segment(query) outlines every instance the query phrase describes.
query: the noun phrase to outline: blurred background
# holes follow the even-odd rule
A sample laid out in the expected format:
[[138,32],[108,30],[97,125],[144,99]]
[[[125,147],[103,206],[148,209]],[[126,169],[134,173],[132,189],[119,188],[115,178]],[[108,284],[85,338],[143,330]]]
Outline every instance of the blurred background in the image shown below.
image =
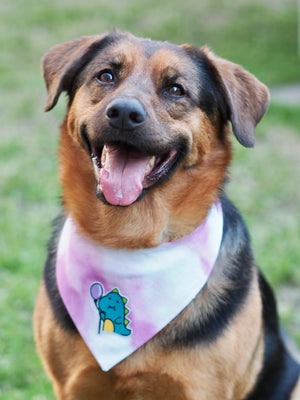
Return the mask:
[[235,156],[231,169],[232,178],[228,186],[229,195],[242,212],[252,235],[252,243],[257,261],[277,294],[281,320],[295,352],[300,349],[300,245],[300,208],[300,62],[296,0],[173,0],[169,2],[158,0],[62,0],[1,0],[0,6],[0,252],[0,400],[29,399],[40,400],[53,399],[52,390],[45,376],[35,350],[32,331],[32,313],[46,255],[46,244],[51,233],[50,221],[58,214],[60,190],[57,177],[56,158],[58,131],[65,109],[65,97],[61,98],[57,107],[47,115],[43,110],[47,94],[40,73],[40,60],[44,52],[53,45],[84,35],[96,34],[117,27],[138,35],[160,40],[168,40],[178,44],[189,42],[199,46],[207,44],[219,55],[242,65],[270,87],[273,97],[269,111],[257,128],[257,141],[254,149],[244,149],[235,142]]

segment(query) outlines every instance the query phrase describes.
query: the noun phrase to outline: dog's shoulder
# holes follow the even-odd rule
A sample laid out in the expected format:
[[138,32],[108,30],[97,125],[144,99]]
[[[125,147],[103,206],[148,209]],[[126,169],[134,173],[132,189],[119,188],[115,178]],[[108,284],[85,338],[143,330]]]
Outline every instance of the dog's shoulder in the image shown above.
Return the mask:
[[45,265],[43,278],[52,309],[55,317],[60,326],[65,329],[76,332],[77,330],[72,320],[67,311],[59,293],[57,285],[56,274],[56,265],[57,251],[59,240],[65,221],[65,217],[61,214],[54,220],[53,225],[53,231],[52,236],[48,245],[48,252],[47,259]]

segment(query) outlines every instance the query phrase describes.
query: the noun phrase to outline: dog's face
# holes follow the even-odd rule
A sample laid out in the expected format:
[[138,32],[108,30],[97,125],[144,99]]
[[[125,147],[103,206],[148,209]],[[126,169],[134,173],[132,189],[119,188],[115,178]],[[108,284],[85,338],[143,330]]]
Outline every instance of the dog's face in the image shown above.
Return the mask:
[[181,164],[188,168],[196,161],[189,158],[193,144],[193,138],[206,117],[202,110],[197,106],[199,94],[196,88],[200,86],[199,78],[195,67],[182,50],[174,46],[122,37],[100,51],[82,73],[81,79],[85,83],[76,90],[71,109],[72,115],[70,122],[76,127],[72,131],[91,156],[94,165],[97,197],[112,205],[128,206],[137,201],[151,189],[168,178]]
[[[172,226],[181,226],[180,232],[168,234],[168,239],[185,234],[203,219],[208,209],[217,196],[225,176],[230,157],[230,145],[228,139],[228,121],[231,121],[234,133],[243,145],[250,147],[254,145],[254,127],[265,111],[268,103],[268,91],[257,79],[237,65],[218,58],[206,49],[199,50],[189,45],[177,46],[170,43],[137,38],[127,33],[114,32],[107,35],[83,38],[54,47],[44,56],[43,71],[49,94],[46,109],[51,109],[56,103],[61,91],[66,90],[69,96],[69,107],[64,129],[61,148],[61,173],[67,207],[81,219],[91,219],[82,209],[89,203],[94,209],[94,220],[103,215],[103,211],[118,218],[126,214],[127,222],[140,216],[141,224],[152,206],[153,219],[158,221],[160,238],[156,237],[156,242],[161,240],[167,229],[175,231]],[[164,211],[158,213],[157,207]]]

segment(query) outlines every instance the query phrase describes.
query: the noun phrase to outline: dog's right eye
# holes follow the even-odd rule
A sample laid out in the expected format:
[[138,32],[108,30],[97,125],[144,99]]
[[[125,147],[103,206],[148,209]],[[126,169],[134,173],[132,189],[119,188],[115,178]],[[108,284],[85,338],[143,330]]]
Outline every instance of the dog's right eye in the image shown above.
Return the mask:
[[114,75],[112,71],[107,69],[102,71],[101,71],[97,74],[96,79],[98,83],[105,84],[109,84],[114,82]]

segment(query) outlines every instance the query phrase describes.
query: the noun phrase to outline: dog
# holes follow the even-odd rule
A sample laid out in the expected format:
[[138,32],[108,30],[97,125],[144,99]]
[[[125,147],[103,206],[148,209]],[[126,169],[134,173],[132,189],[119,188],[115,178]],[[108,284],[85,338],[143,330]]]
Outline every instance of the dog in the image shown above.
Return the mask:
[[268,108],[269,92],[265,85],[240,66],[217,56],[206,46],[200,49],[188,44],[178,45],[135,37],[129,33],[116,30],[99,36],[86,36],[51,48],[43,57],[42,68],[48,94],[45,110],[52,110],[64,90],[68,96],[67,113],[62,124],[58,155],[63,211],[56,221],[34,314],[34,325],[36,345],[44,366],[53,383],[56,396],[61,400],[139,399],[206,400],[295,400],[300,398],[299,366],[282,343],[273,293],[256,265],[251,251],[249,235],[241,216],[224,192],[232,152],[231,133],[244,147],[253,147],[255,142],[254,128]]

